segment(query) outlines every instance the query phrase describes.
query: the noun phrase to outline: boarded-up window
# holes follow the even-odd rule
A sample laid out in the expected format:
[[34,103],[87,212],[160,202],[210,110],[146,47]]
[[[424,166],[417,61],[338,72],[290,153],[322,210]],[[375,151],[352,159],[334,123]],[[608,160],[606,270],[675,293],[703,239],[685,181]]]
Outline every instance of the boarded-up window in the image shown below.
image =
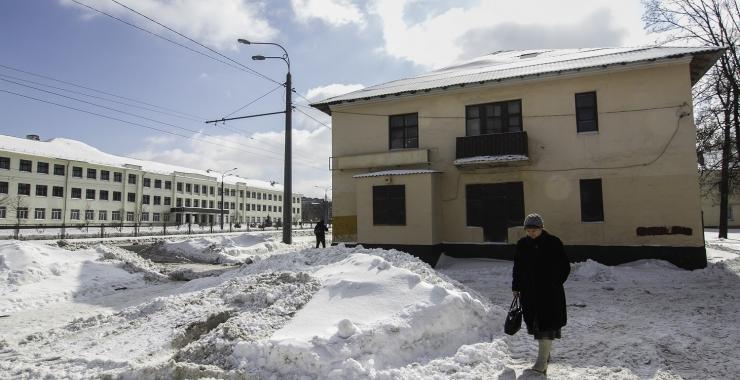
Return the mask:
[[405,198],[405,185],[388,185],[386,186],[373,186],[373,225],[406,225]]
[[601,179],[582,179],[580,183],[581,213],[581,218],[583,222],[593,222],[604,221],[602,190],[602,183]]

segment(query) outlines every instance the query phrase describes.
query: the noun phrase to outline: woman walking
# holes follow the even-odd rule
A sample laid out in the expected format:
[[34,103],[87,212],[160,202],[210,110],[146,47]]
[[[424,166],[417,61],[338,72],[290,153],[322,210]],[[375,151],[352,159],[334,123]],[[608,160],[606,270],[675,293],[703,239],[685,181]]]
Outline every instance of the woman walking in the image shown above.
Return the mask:
[[560,239],[544,230],[543,220],[539,214],[530,214],[525,219],[524,226],[527,236],[518,241],[514,260],[512,290],[515,297],[519,297],[528,334],[533,335],[538,342],[539,347],[537,360],[532,369],[546,375],[553,340],[561,338],[561,329],[567,322],[565,295],[563,285],[570,272],[570,265]]

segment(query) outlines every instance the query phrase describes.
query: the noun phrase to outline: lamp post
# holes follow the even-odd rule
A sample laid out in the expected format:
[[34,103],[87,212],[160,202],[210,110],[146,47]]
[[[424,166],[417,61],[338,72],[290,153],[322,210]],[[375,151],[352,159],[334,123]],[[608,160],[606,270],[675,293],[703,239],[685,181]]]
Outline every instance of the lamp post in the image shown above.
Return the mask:
[[243,39],[238,39],[238,42],[247,45],[273,45],[281,48],[283,52],[283,56],[270,56],[256,55],[252,56],[252,60],[281,59],[286,63],[288,71],[287,71],[285,84],[286,92],[285,119],[285,146],[284,169],[284,176],[283,211],[283,217],[282,221],[283,229],[283,243],[287,244],[291,244],[292,239],[291,235],[292,225],[292,138],[291,134],[292,128],[292,104],[291,100],[292,90],[290,66],[290,62],[288,54],[285,48],[279,44],[267,42],[253,42]]
[[333,188],[331,187],[323,187],[315,185],[314,187],[324,190],[324,194],[323,209],[324,222],[327,223],[329,222],[328,211],[328,207],[327,192]]
[[[220,211],[220,229],[223,230],[224,228],[224,217],[223,213],[224,209],[224,180],[225,176],[234,175],[230,173],[229,172],[237,170],[237,168],[233,168],[228,170],[221,173],[221,201],[220,206],[221,204]],[[215,170],[209,169],[207,169],[207,173],[215,172]]]

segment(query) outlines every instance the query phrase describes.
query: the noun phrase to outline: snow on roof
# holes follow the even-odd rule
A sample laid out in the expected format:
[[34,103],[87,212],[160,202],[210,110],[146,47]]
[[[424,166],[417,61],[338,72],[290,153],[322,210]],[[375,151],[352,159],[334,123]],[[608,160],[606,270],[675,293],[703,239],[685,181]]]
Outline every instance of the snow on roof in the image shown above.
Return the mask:
[[504,162],[521,161],[525,161],[529,159],[527,156],[521,155],[500,155],[496,156],[479,156],[457,159],[454,161],[454,165],[462,165],[483,163],[496,162]]
[[384,176],[403,175],[424,174],[437,173],[441,173],[441,171],[424,169],[412,169],[408,170],[390,170],[359,174],[352,177],[355,178],[360,178],[373,177]]
[[544,77],[580,71],[584,69],[603,68],[686,57],[691,59],[691,79],[693,85],[709,69],[726,48],[717,46],[694,47],[645,46],[647,47],[610,48],[554,49],[499,51],[464,62],[410,78],[400,79],[369,87],[323,100],[311,105],[330,114],[329,106],[335,104],[380,98],[390,95],[413,95],[420,91],[442,90],[454,85],[483,84],[487,82],[508,80],[517,78]]
[[[167,175],[171,175],[176,172],[209,177],[216,181],[220,181],[221,173],[191,168],[115,155],[103,152],[96,148],[79,141],[65,138],[54,138],[47,141],[39,141],[4,135],[0,135],[0,150],[18,153],[45,157],[84,162],[94,164],[124,168],[128,165],[135,165],[147,172]],[[242,183],[249,187],[258,188],[268,190],[283,191],[283,186],[265,181],[234,176],[228,176],[223,179],[226,184]]]

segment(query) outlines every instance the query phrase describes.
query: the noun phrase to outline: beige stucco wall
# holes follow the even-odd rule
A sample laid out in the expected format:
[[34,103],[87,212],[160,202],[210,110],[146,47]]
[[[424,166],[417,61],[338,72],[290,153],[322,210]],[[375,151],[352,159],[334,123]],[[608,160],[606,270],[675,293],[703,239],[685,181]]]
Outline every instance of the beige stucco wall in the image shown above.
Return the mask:
[[[691,88],[688,62],[612,72],[598,72],[581,76],[450,90],[441,94],[396,98],[368,104],[333,106],[333,157],[388,152],[388,117],[348,114],[343,112],[386,115],[419,112],[419,149],[429,149],[430,164],[407,165],[402,168],[418,167],[439,170],[436,208],[440,221],[437,236],[415,236],[422,231],[408,229],[404,237],[410,241],[472,242],[481,239],[479,233],[465,225],[466,215],[465,184],[520,181],[524,183],[525,212],[540,212],[547,226],[568,244],[701,246],[701,213],[695,147],[696,134],[692,116],[679,117],[681,111],[692,112]],[[528,132],[530,161],[527,165],[482,169],[459,169],[454,166],[456,137],[465,136],[465,105],[522,99],[524,131]],[[334,216],[359,216],[358,204],[373,206],[371,200],[360,199],[361,183],[351,177],[355,174],[390,168],[368,167],[363,169],[333,170]],[[602,178],[605,221],[601,223],[582,223],[580,219],[579,179]],[[594,133],[576,133],[574,93],[597,91],[599,132]],[[636,227],[679,226],[693,228],[692,236],[679,235],[637,237]],[[362,241],[362,228],[371,228],[357,219],[359,235],[334,236],[345,241]],[[427,211],[408,208],[407,215]],[[451,115],[458,118],[427,118]]]

